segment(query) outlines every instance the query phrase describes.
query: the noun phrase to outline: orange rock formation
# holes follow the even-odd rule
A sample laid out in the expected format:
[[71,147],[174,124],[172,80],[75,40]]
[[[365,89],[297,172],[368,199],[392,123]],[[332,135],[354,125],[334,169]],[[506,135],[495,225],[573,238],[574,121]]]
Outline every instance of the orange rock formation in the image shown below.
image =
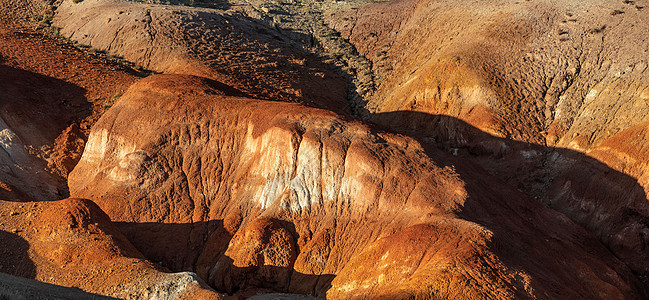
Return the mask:
[[[308,293],[335,298],[370,296],[374,297],[439,296],[448,298],[477,297],[595,297],[599,293],[617,297],[638,297],[642,292],[630,271],[593,237],[574,223],[494,178],[473,163],[454,161],[455,165],[473,173],[463,176],[447,167],[441,167],[412,139],[374,131],[326,111],[291,104],[267,102],[232,96],[216,82],[192,76],[156,75],[139,81],[94,126],[82,158],[69,179],[72,196],[94,199],[146,256],[176,271],[198,271],[209,284],[228,292],[262,287],[290,293]],[[433,151],[441,162],[452,160],[452,156]]]

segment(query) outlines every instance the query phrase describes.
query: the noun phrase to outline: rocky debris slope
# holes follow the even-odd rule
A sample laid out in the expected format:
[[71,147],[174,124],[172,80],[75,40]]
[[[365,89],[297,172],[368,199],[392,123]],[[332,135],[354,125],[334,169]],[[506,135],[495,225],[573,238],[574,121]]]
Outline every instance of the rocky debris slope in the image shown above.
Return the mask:
[[58,201],[24,203],[0,201],[0,241],[5,245],[0,263],[0,271],[19,276],[59,285],[78,288],[84,291],[126,299],[154,298],[161,299],[178,299],[188,295],[200,295],[206,299],[220,299],[219,295],[211,290],[204,288],[194,274],[186,273],[165,273],[163,269],[145,260],[141,253],[137,251],[110,221],[109,217],[91,201],[79,199],[67,199]]
[[85,0],[79,3],[69,0],[64,0],[57,7],[53,25],[59,27],[61,34],[77,42],[122,58],[158,72],[200,75],[225,82],[256,98],[294,102],[298,101],[309,105],[333,110],[342,113],[349,113],[349,105],[346,100],[347,87],[345,79],[314,56],[295,48],[289,40],[268,24],[236,11],[136,3],[117,0]]
[[371,62],[357,52],[353,45],[325,23],[324,15],[331,11],[349,11],[371,2],[366,0],[341,1],[303,0],[298,1],[290,0],[278,0],[274,1],[258,0],[208,0],[204,1],[184,0],[129,0],[134,2],[192,6],[211,8],[231,14],[238,14],[254,20],[260,24],[265,24],[273,35],[287,42],[293,47],[314,55],[329,65],[333,66],[337,71],[347,79],[348,83],[347,99],[351,107],[353,113],[357,113],[365,98],[374,91],[374,80],[371,68]]
[[0,3],[0,24],[15,27],[25,27],[32,28],[36,26],[39,21],[43,21],[48,16],[52,17],[53,13],[49,8],[50,1],[46,0],[2,0]]
[[[262,101],[233,96],[223,85],[205,78],[174,75],[155,75],[139,81],[94,125],[81,160],[68,179],[72,196],[93,198],[146,257],[175,271],[194,271],[216,289],[230,293],[259,288],[337,298],[371,297],[511,298],[516,297],[563,298],[640,298],[646,294],[631,272],[591,235],[563,216],[543,206],[491,176],[479,166],[435,150],[424,151],[417,142],[406,137],[372,131],[359,123],[347,121],[334,113],[293,104]],[[466,174],[441,166],[434,161],[456,166]]]
[[[365,108],[372,121],[477,162],[492,173],[545,204],[563,213],[598,236],[614,253],[645,278],[649,273],[649,203],[647,199],[649,188],[643,174],[645,140],[642,133],[649,119],[647,55],[649,48],[646,1],[542,1],[507,3],[499,1],[466,2],[462,1],[400,0],[368,5],[351,12],[327,14],[329,24],[350,40],[360,52],[371,60],[380,83]],[[496,137],[472,134],[468,128],[473,126]],[[587,157],[556,148],[568,148],[596,158],[606,165]],[[517,141],[539,145],[522,147]],[[455,117],[465,122],[449,121]]]

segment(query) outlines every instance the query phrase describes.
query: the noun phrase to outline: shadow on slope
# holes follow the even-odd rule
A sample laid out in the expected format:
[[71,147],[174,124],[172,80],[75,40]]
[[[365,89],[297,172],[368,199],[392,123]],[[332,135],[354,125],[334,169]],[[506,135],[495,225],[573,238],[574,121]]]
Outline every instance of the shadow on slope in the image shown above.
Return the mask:
[[[241,13],[229,14],[217,14],[213,12],[197,10],[193,12],[202,23],[199,27],[192,19],[183,23],[192,55],[198,57],[217,72],[233,77],[237,81],[228,83],[246,92],[254,98],[273,101],[300,102],[312,107],[327,109],[343,115],[350,115],[356,109],[352,99],[361,99],[351,77],[340,65],[336,65],[332,60],[325,61],[326,53],[313,34],[283,27],[273,21],[254,18]],[[219,41],[221,45],[216,45],[213,41]],[[205,28],[209,28],[207,35]],[[272,11],[276,14],[281,11]]]
[[[179,224],[181,223],[149,223],[115,222],[120,231],[129,237],[134,246],[145,255],[148,260],[167,268],[174,272],[194,272],[212,287],[218,291],[233,294],[240,292],[270,291],[286,293],[302,293],[314,295],[324,295],[330,287],[335,275],[331,274],[314,275],[301,273],[294,270],[292,266],[286,267],[269,265],[257,266],[237,266],[232,258],[228,257],[225,253],[233,236],[224,228],[223,220],[212,220],[214,221]],[[282,221],[282,226],[290,228],[293,224]]]
[[[618,260],[609,258],[611,253],[626,264],[638,278],[624,278],[641,296],[649,295],[646,285],[649,272],[649,215],[649,204],[644,191],[636,179],[612,169],[599,161],[582,153],[568,149],[548,147],[492,136],[454,117],[411,111],[397,111],[377,114],[371,117],[378,127],[387,127],[390,131],[409,136],[419,141],[433,160],[441,164],[453,167],[465,183],[469,197],[460,215],[467,220],[478,223],[494,232],[493,247],[500,258],[513,266],[521,266],[530,273],[543,275],[538,280],[558,280],[566,282],[573,280],[562,268],[568,256],[560,251],[564,238],[576,240],[581,248],[574,250],[599,249],[596,255],[617,271],[625,269]],[[585,232],[564,232],[570,220],[552,210],[563,213],[598,238],[608,249],[602,247]],[[547,256],[543,251],[554,250],[556,262],[537,261],[535,257]],[[549,229],[554,240],[541,241],[538,233]],[[553,295],[572,296],[569,291],[551,291]],[[602,278],[605,268],[590,270]],[[503,247],[519,239],[522,243],[514,247]],[[507,211],[520,212],[518,216],[505,215]],[[575,285],[575,290],[588,288]],[[546,223],[552,219],[557,223]],[[545,273],[549,268],[553,274]]]
[[125,59],[157,72],[195,75],[214,78],[245,92],[255,98],[275,101],[298,102],[314,107],[323,108],[347,115],[352,113],[352,106],[347,100],[357,101],[360,97],[345,67],[336,64],[333,59],[323,61],[326,56],[325,45],[319,45],[310,28],[296,29],[286,28],[271,19],[261,16],[257,19],[240,12],[129,3],[116,5],[105,5],[99,2],[82,2],[72,5],[61,4],[53,24],[61,29],[62,34],[77,42]]
[[28,242],[21,237],[15,234],[0,230],[0,245],[3,245],[0,251],[0,272],[10,274],[16,276],[33,279],[36,275],[36,268],[28,254],[29,246]]
[[[600,197],[604,191],[611,196],[619,196],[621,184],[627,193],[642,197],[634,200],[633,205],[644,205],[642,191],[634,179],[610,169],[592,158],[571,150],[550,148],[493,137],[457,119],[445,116],[436,116],[415,112],[398,112],[379,116],[395,126],[407,121],[400,133],[417,137],[426,148],[428,156],[435,162],[454,168],[464,182],[468,197],[461,211],[457,212],[459,218],[481,225],[493,233],[488,249],[510,270],[521,273],[514,284],[530,284],[514,288],[519,291],[531,289],[540,298],[578,298],[599,293],[613,297],[617,296],[630,298],[647,295],[645,289],[628,268],[638,268],[646,256],[643,250],[625,240],[608,240],[609,234],[616,234],[644,221],[642,215],[631,218],[610,208],[618,203],[596,202],[602,198],[578,198],[584,195],[591,195],[591,189],[601,186]],[[289,267],[235,264],[231,258],[224,255],[233,235],[220,220],[187,224],[117,223],[120,229],[146,257],[175,271],[193,271],[218,290],[231,293],[253,288],[271,288],[281,292],[293,292],[297,290],[317,295],[325,295],[333,275],[329,274],[321,276],[297,273]],[[581,224],[589,229],[591,233],[576,225],[562,214],[548,208],[486,170],[500,166],[499,172],[506,173],[516,166],[527,170],[532,179],[541,172],[552,172],[581,170],[596,174],[586,178],[596,182],[583,186],[578,184],[580,179],[562,173],[548,186],[539,186],[558,198],[552,203],[554,209],[560,205],[573,210],[565,213],[574,217],[581,213],[585,216]],[[591,214],[601,213],[597,209],[611,211],[611,217],[600,221],[607,226],[599,227],[600,223],[589,223]],[[307,277],[297,281],[312,282],[310,288],[292,289],[295,279],[301,276]],[[281,225],[292,234],[295,241],[299,239],[290,223]],[[565,191],[563,182],[575,182],[568,187],[569,198],[556,191]],[[592,203],[592,211],[581,209],[585,203]],[[609,248],[604,247],[595,237],[599,237]],[[564,162],[561,168],[551,166]],[[421,132],[434,134],[422,136]],[[641,238],[643,232],[635,232]]]
[[32,72],[3,65],[0,65],[0,115],[7,126],[17,133],[21,140],[27,144],[41,146],[48,142],[53,142],[57,135],[71,123],[86,117],[92,112],[91,105],[85,96],[86,90],[74,84],[58,79]]
[[71,170],[79,158],[70,160],[72,148],[63,141],[57,146],[56,139],[63,131],[75,122],[92,114],[92,108],[85,95],[87,90],[68,82],[36,73],[3,65],[0,57],[0,128],[3,132],[4,141],[0,153],[0,160],[5,166],[0,172],[0,180],[10,187],[0,190],[1,199],[17,201],[66,198],[69,194],[66,183],[62,175],[64,168]]
[[0,273],[0,299],[5,300],[43,299],[56,299],[79,300],[116,300],[117,298],[88,293],[76,287],[66,287],[28,279],[22,278]]

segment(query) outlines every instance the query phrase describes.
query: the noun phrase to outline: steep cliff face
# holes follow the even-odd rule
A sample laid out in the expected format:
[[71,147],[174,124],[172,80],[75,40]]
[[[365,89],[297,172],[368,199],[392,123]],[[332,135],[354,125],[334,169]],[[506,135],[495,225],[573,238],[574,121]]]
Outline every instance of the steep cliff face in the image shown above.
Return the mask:
[[89,292],[127,299],[155,298],[162,299],[171,299],[180,298],[189,293],[200,295],[206,299],[219,299],[220,295],[201,285],[195,274],[185,273],[165,273],[162,268],[147,261],[116,228],[105,213],[91,201],[79,199],[66,199],[61,201],[21,203],[0,201],[0,240],[4,246],[4,254],[0,262],[0,271],[15,275],[64,286],[76,287]]
[[[376,297],[435,296],[455,298],[470,294],[479,297],[602,297],[639,297],[643,293],[626,266],[613,257],[599,242],[572,222],[495,179],[479,167],[469,162],[452,162],[452,157],[438,151],[428,153],[410,138],[375,131],[330,112],[287,103],[268,102],[233,96],[219,83],[204,78],[175,75],[155,75],[139,81],[94,126],[80,162],[68,178],[72,196],[93,198],[144,255],[176,271],[193,270],[220,290],[230,292],[259,288],[340,298],[367,296]],[[466,178],[448,167],[441,167],[431,158],[437,155],[440,160],[474,173]]]
[[[551,1],[508,3],[497,1],[474,2],[401,0],[364,6],[353,12],[341,12],[328,15],[329,22],[374,63],[374,70],[380,79],[377,90],[366,106],[369,119],[390,129],[419,138],[422,142],[441,147],[480,164],[490,172],[545,204],[564,213],[596,235],[634,270],[642,274],[649,274],[646,262],[649,255],[649,204],[642,160],[620,159],[618,147],[625,147],[623,152],[631,157],[642,157],[642,146],[633,148],[621,145],[645,144],[641,135],[629,135],[645,125],[649,117],[647,57],[649,42],[642,33],[649,29],[644,21],[649,15],[645,1],[608,2],[604,1]],[[464,122],[468,124],[494,136],[473,135]],[[453,122],[447,116],[465,121]],[[520,142],[534,144],[522,146]]]

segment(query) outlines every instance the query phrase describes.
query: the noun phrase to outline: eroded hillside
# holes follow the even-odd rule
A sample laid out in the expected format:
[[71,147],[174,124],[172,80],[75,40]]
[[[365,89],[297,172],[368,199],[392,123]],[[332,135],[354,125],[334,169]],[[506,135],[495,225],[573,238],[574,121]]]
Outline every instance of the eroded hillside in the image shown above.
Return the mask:
[[[359,298],[533,298],[646,299],[649,241],[646,162],[646,74],[645,5],[641,2],[537,1],[533,2],[396,0],[391,2],[341,1],[248,1],[2,0],[0,37],[1,147],[2,199],[17,201],[0,203],[1,240],[7,246],[0,271],[119,298],[245,298],[260,293],[278,292],[340,299]],[[78,198],[49,202],[28,202],[66,198],[70,195]]]
[[64,199],[66,200],[27,203],[0,201],[0,239],[3,245],[3,256],[0,262],[0,272],[60,285],[76,287],[88,292],[112,296],[124,299],[159,298],[180,298],[198,294],[205,299],[221,299],[219,295],[207,289],[194,275],[187,273],[167,273],[165,269],[146,260],[116,228],[105,213],[91,201],[80,199]]
[[91,126],[99,117],[138,77],[123,67],[98,58],[88,56],[70,46],[27,30],[15,30],[7,28],[0,28],[0,95],[0,125],[2,129],[2,150],[0,157],[2,162],[0,195],[6,200],[53,200],[68,196],[66,178],[82,154],[86,136]]

